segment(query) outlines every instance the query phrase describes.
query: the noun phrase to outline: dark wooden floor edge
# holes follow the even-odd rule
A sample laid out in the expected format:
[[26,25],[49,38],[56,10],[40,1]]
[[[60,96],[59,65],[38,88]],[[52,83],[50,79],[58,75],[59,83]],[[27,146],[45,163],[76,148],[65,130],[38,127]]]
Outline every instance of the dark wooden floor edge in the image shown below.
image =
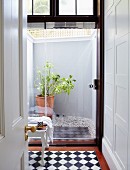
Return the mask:
[[96,152],[97,158],[100,164],[101,168],[101,170],[110,170],[110,169],[108,165],[102,152],[98,149],[94,152]]
[[[66,146],[72,146],[70,147],[74,146],[78,146],[76,147],[81,146],[81,147],[84,146],[88,147],[91,146],[96,147],[98,145],[92,144],[62,144],[56,145],[58,144],[54,144],[49,146],[61,147],[62,146],[63,147],[64,146],[68,147]],[[30,144],[27,146],[31,147],[29,146],[34,147],[41,147],[43,145],[39,144]]]
[[[88,140],[54,140],[54,142],[53,143],[49,143],[50,146],[58,146],[56,147],[64,146],[97,146],[96,141],[96,139],[92,139]],[[33,141],[28,143],[28,146],[33,146],[37,147],[38,146],[42,146],[41,141],[39,140],[37,141]]]

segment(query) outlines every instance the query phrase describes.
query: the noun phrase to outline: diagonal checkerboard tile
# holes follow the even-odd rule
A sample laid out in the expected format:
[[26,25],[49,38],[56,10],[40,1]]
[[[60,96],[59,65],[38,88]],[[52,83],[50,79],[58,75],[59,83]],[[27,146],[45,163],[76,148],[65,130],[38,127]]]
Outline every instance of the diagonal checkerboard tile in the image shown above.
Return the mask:
[[97,157],[94,151],[45,151],[44,157],[45,161],[45,165],[43,167],[41,164],[41,152],[39,151],[29,151],[29,166],[30,170],[101,170]]

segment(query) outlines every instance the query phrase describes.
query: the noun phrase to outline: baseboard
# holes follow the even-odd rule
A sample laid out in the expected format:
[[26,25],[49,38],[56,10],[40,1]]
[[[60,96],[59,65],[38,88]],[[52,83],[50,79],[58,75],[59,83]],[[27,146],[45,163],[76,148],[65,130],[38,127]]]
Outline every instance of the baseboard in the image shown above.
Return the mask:
[[113,153],[110,148],[105,139],[103,139],[102,147],[102,151],[105,158],[107,162],[110,169],[111,170],[122,170],[122,169],[115,157]]

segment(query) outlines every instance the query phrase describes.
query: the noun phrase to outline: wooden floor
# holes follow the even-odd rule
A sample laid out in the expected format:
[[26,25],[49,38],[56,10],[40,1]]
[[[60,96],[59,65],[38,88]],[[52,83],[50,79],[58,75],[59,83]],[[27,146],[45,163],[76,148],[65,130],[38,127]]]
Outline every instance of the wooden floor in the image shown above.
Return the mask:
[[[60,139],[56,140],[56,138],[53,142],[53,143],[48,144],[51,146],[75,146],[80,145],[78,146],[84,145],[85,146],[87,144],[93,146],[95,146],[96,142],[96,140],[94,139],[87,140],[89,139],[85,140],[58,140]],[[35,139],[31,138],[29,141],[29,146],[41,146],[42,145],[41,140],[42,139]]]
[[[102,170],[110,170],[104,157],[100,151],[99,151],[97,147],[76,147],[78,146],[74,147],[54,147],[52,146],[50,147],[46,150],[53,151],[95,151],[97,155],[98,160],[100,164]],[[42,149],[43,148],[36,146],[38,147],[31,147],[31,145],[28,149],[30,150],[28,151],[41,151]]]

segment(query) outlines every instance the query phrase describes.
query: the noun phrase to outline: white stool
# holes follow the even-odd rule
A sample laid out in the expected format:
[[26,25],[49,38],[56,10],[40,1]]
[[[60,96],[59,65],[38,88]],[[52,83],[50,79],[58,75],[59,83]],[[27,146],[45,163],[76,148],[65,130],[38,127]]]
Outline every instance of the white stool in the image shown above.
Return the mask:
[[[42,152],[41,163],[44,167],[44,152],[46,147],[49,147],[49,143],[48,145],[47,140],[48,140],[47,131],[48,130],[47,125],[45,130],[37,130],[34,132],[28,131],[28,137],[41,137],[42,147]],[[29,126],[35,126],[35,124],[29,124]]]

